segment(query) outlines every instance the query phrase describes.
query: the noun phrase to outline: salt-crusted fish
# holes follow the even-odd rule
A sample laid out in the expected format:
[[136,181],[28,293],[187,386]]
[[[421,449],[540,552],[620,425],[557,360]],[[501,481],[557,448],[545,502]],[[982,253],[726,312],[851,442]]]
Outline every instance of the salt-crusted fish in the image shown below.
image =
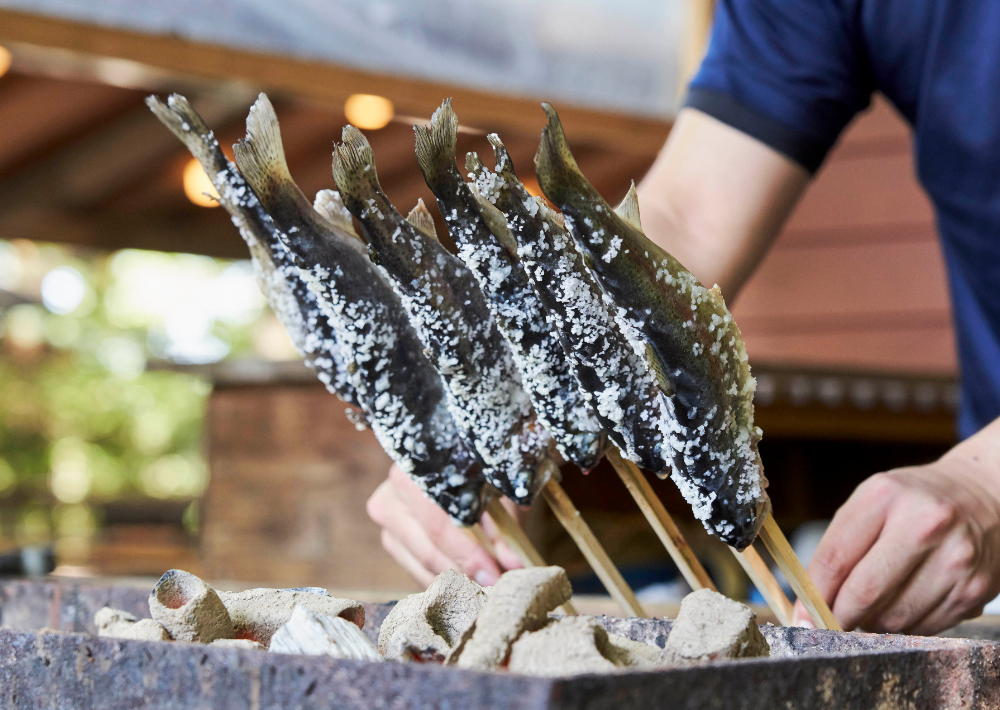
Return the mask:
[[655,473],[665,473],[669,466],[662,456],[663,433],[659,430],[669,404],[658,388],[643,359],[636,352],[614,320],[595,280],[584,264],[558,214],[548,208],[544,201],[529,194],[517,177],[510,157],[498,136],[491,134],[488,139],[494,147],[495,171],[488,170],[474,152],[467,156],[466,165],[481,195],[498,208],[518,246],[518,254],[535,290],[548,313],[581,386],[609,435],[630,460]]
[[[309,291],[292,262],[292,256],[282,241],[272,221],[233,164],[225,157],[213,133],[185,97],[173,93],[164,105],[156,96],[148,96],[146,103],[160,121],[180,139],[202,166],[219,195],[219,202],[226,210],[249,248],[256,279],[270,306],[288,333],[295,348],[328,389],[349,404],[360,407],[347,373],[347,364],[340,345],[327,319],[319,310],[315,295]],[[366,417],[362,411],[349,410],[349,415],[356,424],[363,425]]]
[[537,421],[506,342],[499,333],[473,274],[459,259],[445,249],[434,237],[411,224],[394,208],[379,185],[371,147],[360,130],[348,125],[343,132],[343,144],[334,147],[333,174],[348,209],[359,221],[373,261],[379,265],[395,287],[428,354],[443,378],[451,412],[460,428],[486,463],[485,475],[494,486],[519,504],[528,504],[545,480],[544,470],[550,438]]
[[316,198],[327,216],[319,214],[300,191],[287,170],[276,114],[266,96],[262,94],[247,117],[247,137],[234,146],[237,166],[275,226],[321,311],[334,330],[348,360],[348,375],[373,431],[385,450],[410,477],[457,522],[471,524],[480,518],[485,483],[475,453],[465,444],[446,406],[440,378],[427,358],[397,296],[365,254],[365,247],[353,232],[335,193],[325,191]]
[[459,255],[475,276],[501,333],[507,340],[538,418],[549,432],[563,457],[585,470],[592,468],[601,457],[604,441],[602,427],[586,400],[557,334],[548,323],[544,306],[534,291],[516,253],[517,247],[504,218],[489,201],[483,200],[463,178],[456,165],[457,130],[458,121],[448,99],[434,113],[428,126],[415,126],[417,159],[427,184],[435,196]]
[[758,448],[761,432],[754,424],[752,399],[755,387],[742,337],[717,287],[706,288],[670,254],[647,239],[641,229],[634,187],[619,208],[613,211],[582,174],[571,153],[557,115],[550,105],[542,104],[549,119],[535,160],[536,172],[544,194],[561,210],[575,243],[614,306],[614,316],[636,350],[644,356],[659,385],[674,405],[667,444],[673,451],[673,479],[706,529],[740,550],[751,544],[770,509]]

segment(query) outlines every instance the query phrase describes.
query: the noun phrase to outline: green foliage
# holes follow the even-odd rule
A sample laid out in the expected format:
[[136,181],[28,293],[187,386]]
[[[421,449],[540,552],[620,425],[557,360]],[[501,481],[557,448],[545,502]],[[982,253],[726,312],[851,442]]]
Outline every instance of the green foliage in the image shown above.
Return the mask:
[[[204,379],[181,371],[150,368],[152,362],[203,362],[251,353],[254,327],[264,307],[246,264],[192,256],[126,251],[111,255],[80,255],[67,248],[0,241],[0,288],[45,302],[16,305],[0,315],[0,537],[25,541],[44,539],[58,529],[79,530],[95,523],[87,504],[130,498],[196,498],[205,488],[208,470],[203,457],[204,412],[210,385]],[[194,508],[187,525],[198,519]]]

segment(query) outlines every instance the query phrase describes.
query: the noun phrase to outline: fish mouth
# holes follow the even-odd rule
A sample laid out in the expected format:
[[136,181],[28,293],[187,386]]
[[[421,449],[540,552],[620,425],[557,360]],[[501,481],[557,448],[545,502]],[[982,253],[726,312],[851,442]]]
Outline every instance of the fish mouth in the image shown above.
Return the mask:
[[716,533],[723,542],[741,552],[750,546],[757,537],[766,519],[771,514],[771,501],[765,497],[758,501],[754,509],[743,512],[734,520],[726,521],[732,524],[732,529],[725,533],[717,529]]

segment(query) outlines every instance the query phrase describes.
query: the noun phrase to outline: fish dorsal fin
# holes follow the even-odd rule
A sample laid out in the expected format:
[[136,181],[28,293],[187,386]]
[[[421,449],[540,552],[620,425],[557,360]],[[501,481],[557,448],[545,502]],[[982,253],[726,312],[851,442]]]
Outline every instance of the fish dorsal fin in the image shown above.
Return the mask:
[[626,222],[641,232],[639,208],[636,190],[634,180],[629,190],[623,201],[615,210],[616,214]]
[[329,222],[353,236],[358,237],[351,215],[344,204],[339,191],[324,189],[317,192],[313,205],[314,209]]
[[419,231],[435,240],[438,240],[434,221],[422,198],[418,198],[417,204],[412,209],[407,216],[406,220]]

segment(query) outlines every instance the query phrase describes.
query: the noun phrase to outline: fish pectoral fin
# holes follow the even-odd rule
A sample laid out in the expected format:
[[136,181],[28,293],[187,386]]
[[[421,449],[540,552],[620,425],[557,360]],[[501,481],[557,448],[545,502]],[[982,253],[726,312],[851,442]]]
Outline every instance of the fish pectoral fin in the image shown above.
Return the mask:
[[647,342],[645,348],[645,352],[644,359],[647,364],[659,390],[665,395],[670,396],[673,394],[673,387],[666,373],[666,366],[661,359],[659,355],[654,349],[651,344]]
[[417,204],[411,210],[406,217],[406,221],[427,236],[437,241],[438,238],[434,221],[422,198],[418,198]]
[[630,189],[622,202],[614,211],[618,216],[633,227],[641,232],[640,215],[637,194],[634,181],[633,180]]

